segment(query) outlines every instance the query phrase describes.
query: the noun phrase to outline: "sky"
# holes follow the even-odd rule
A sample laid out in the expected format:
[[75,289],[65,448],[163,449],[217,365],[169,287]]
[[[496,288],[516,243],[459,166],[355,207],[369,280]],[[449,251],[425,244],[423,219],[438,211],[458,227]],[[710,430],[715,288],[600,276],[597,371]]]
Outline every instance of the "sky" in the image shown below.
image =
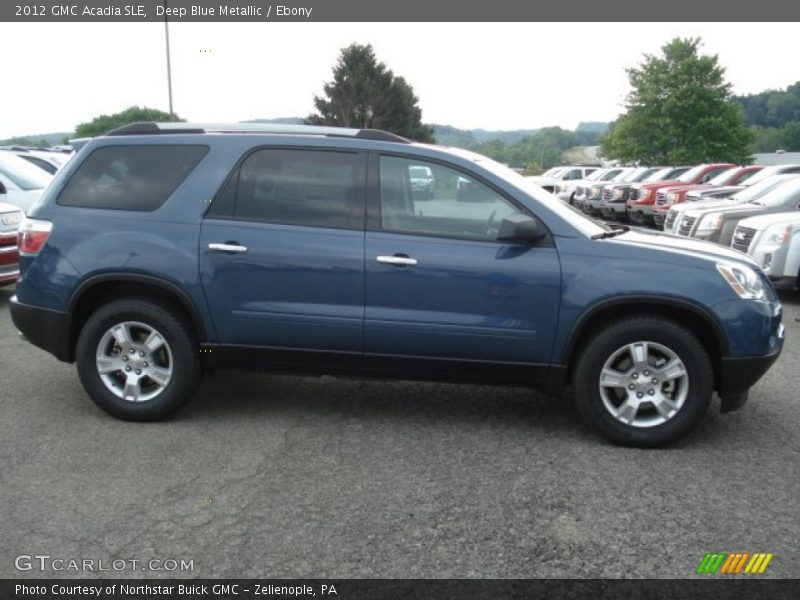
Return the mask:
[[[645,53],[657,54],[661,46],[675,36],[702,36],[706,54],[717,54],[737,95],[784,87],[800,79],[800,37],[793,23],[309,23],[170,23],[174,111],[193,122],[233,122],[256,118],[305,116],[313,111],[313,98],[330,78],[340,49],[353,42],[373,44],[378,58],[412,85],[419,99],[424,122],[451,125],[461,128],[514,129],[558,125],[572,130],[580,121],[611,121],[621,112],[628,86],[624,68],[638,65]],[[164,23],[0,23],[0,50],[4,56],[0,119],[0,139],[18,135],[74,130],[75,126],[100,114],[118,112],[133,104],[168,110]]]

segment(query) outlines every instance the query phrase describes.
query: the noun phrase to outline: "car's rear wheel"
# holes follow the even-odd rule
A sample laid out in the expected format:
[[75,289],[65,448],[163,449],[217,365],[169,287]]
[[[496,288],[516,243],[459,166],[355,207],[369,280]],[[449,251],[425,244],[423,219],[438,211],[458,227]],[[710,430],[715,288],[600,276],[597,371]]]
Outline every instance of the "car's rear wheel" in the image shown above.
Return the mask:
[[713,390],[713,368],[705,348],[690,330],[673,321],[658,317],[637,317],[618,321],[596,334],[583,351],[578,360],[573,377],[577,407],[582,417],[601,434],[616,443],[642,447],[659,447],[675,442],[694,428],[707,411]]
[[166,306],[148,300],[133,298],[113,301],[91,315],[81,331],[76,348],[76,360],[79,377],[86,392],[97,405],[114,416],[128,420],[146,421],[164,418],[179,409],[193,396],[201,376],[201,368],[196,339],[187,321]]

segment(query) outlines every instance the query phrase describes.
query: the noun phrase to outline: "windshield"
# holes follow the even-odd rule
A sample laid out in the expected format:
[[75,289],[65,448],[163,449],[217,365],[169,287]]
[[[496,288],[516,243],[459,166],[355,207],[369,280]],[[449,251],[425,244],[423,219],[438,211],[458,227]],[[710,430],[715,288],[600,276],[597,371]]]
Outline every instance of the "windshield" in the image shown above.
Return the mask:
[[470,153],[470,158],[489,171],[528,193],[549,209],[588,237],[610,230],[602,226],[596,221],[588,217],[578,210],[563,202],[556,197],[548,194],[542,195],[542,190],[538,185],[511,169],[484,156]]
[[690,183],[699,176],[702,172],[706,170],[707,166],[705,165],[699,165],[692,168],[687,171],[676,180],[685,183]]
[[633,179],[629,179],[629,181],[634,182],[642,182],[647,180],[654,172],[659,170],[656,168],[642,168],[637,170],[635,175]]
[[562,170],[563,169],[558,167],[554,167],[549,169],[542,174],[543,177],[549,177],[554,175]]
[[598,180],[603,181],[607,181],[612,180],[619,175],[622,169],[611,169],[603,174],[603,176]]
[[586,177],[586,181],[596,181],[602,178],[606,174],[607,170],[605,169],[599,169],[594,171]]
[[796,178],[798,175],[777,175],[758,182],[738,192],[729,198],[738,203],[743,203],[750,202],[760,197],[788,180]]
[[626,181],[626,178],[632,173],[632,169],[627,168],[621,170],[616,176],[611,179],[611,181],[618,182],[622,182]]
[[721,186],[726,184],[740,169],[738,168],[733,168],[725,170],[718,175],[708,181],[708,185],[717,186]]
[[660,181],[664,180],[672,173],[673,169],[669,167],[665,168],[658,169],[651,173],[644,179],[641,181],[645,182],[656,181]]
[[26,191],[45,188],[53,177],[41,169],[15,155],[5,152],[0,152],[0,172],[19,188]]
[[758,199],[753,201],[753,204],[768,207],[777,207],[789,204],[796,203],[800,198],[800,179],[795,177],[777,184],[773,189],[759,197]]

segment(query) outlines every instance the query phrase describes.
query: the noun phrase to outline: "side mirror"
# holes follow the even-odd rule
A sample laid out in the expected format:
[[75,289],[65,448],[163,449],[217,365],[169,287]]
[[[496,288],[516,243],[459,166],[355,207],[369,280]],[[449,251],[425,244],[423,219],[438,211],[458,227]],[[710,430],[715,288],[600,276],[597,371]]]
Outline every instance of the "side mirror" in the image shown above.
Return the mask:
[[503,219],[500,224],[496,240],[516,244],[527,244],[535,242],[546,236],[546,232],[538,220],[525,214],[517,213]]
[[0,180],[0,194],[6,194],[7,192],[7,191],[3,183]]

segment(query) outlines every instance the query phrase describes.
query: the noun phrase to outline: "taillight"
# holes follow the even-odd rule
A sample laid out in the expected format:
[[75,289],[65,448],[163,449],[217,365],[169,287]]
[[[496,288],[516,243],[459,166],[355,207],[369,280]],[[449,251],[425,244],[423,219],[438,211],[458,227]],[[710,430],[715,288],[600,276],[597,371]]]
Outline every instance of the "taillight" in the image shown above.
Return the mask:
[[53,224],[48,221],[25,218],[20,225],[18,232],[18,247],[20,254],[31,255],[38,254],[47,240],[51,232]]

